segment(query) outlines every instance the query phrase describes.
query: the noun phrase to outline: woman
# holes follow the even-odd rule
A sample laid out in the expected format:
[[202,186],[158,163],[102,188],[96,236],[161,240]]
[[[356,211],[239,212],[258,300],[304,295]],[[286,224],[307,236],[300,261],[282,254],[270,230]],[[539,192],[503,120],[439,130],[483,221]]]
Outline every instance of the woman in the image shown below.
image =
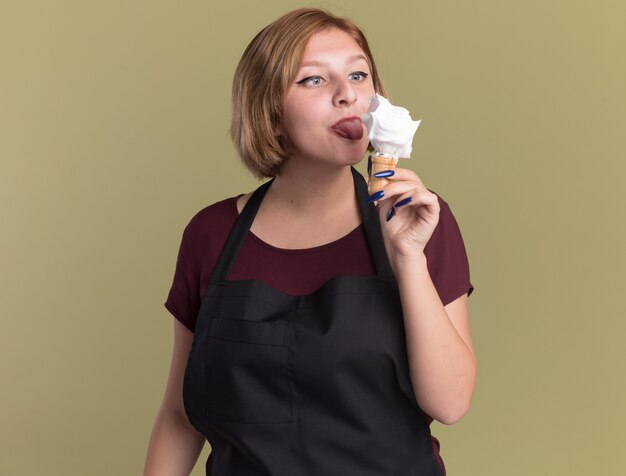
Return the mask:
[[452,425],[467,412],[475,384],[476,366],[468,325],[467,297],[473,291],[461,235],[446,202],[426,188],[414,172],[399,168],[382,196],[367,197],[364,179],[351,167],[361,161],[368,147],[367,135],[351,139],[337,130],[342,120],[358,118],[367,110],[370,96],[385,93],[365,37],[352,22],[317,9],[303,9],[288,13],[261,31],[245,50],[234,78],[232,136],[241,159],[257,177],[273,177],[255,192],[218,202],[196,213],[184,231],[172,288],[165,305],[176,318],[173,357],[165,395],[153,428],[144,475],[190,474],[206,438],[213,448],[205,469],[209,475],[440,475],[446,473],[429,426],[433,419]]

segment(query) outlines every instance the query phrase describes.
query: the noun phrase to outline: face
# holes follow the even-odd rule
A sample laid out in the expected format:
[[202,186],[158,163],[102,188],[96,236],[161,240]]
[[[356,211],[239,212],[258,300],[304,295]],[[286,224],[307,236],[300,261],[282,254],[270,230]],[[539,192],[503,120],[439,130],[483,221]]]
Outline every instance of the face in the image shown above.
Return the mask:
[[[375,94],[370,68],[366,55],[351,36],[339,29],[327,29],[314,34],[307,43],[299,70],[284,95],[282,121],[275,132],[282,137],[291,160],[314,160],[337,165],[353,165],[363,158],[368,143],[366,127],[360,122],[360,116],[367,111],[370,97]],[[357,139],[359,126],[363,135]]]

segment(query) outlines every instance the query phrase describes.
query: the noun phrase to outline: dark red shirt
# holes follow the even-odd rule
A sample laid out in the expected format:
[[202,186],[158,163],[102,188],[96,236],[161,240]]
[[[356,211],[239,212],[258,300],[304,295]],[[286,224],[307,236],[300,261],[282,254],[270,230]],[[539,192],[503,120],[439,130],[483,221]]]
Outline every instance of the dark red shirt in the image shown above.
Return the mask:
[[[230,280],[255,279],[263,282],[287,294],[302,295],[313,292],[329,279],[341,275],[375,275],[375,269],[366,239],[364,228],[360,225],[347,235],[336,241],[317,247],[299,250],[280,249],[264,242],[250,232],[229,275]],[[184,230],[180,246],[172,285],[164,305],[176,319],[193,331],[200,303],[220,252],[237,217],[236,196],[209,206],[199,211],[190,221]],[[424,251],[430,276],[442,302],[445,306],[466,292],[469,296],[474,289],[470,281],[469,264],[465,248],[458,225],[447,203],[439,196],[440,210],[439,221]]]

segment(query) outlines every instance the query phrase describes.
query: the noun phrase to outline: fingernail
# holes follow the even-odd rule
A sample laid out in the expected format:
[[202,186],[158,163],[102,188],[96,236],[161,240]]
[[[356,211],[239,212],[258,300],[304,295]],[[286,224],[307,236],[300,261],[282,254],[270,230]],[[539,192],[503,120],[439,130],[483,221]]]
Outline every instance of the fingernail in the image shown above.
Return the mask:
[[404,199],[395,204],[395,208],[400,207],[409,203],[412,201],[412,197],[408,197]]
[[369,155],[368,158],[368,163],[367,170],[368,176],[371,175],[372,167],[372,162],[371,155]]
[[387,222],[391,220],[395,214],[395,209],[393,206],[389,211],[387,215],[386,220]]
[[396,173],[392,170],[385,170],[387,171],[382,171],[375,174],[374,173],[374,177],[379,178],[383,178],[392,176]]
[[368,203],[375,201],[383,197],[384,195],[384,191],[382,190],[379,191],[371,195],[366,201]]

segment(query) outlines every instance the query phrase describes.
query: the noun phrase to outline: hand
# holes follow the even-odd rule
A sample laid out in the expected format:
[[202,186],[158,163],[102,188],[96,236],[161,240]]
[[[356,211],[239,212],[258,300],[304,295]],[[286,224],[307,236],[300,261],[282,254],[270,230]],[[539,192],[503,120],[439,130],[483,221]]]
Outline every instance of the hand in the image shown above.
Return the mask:
[[383,236],[389,257],[393,264],[396,260],[421,255],[439,220],[440,207],[437,195],[429,191],[415,173],[408,169],[396,168],[393,176],[388,178],[393,181],[383,188],[384,195],[377,200],[377,204]]

